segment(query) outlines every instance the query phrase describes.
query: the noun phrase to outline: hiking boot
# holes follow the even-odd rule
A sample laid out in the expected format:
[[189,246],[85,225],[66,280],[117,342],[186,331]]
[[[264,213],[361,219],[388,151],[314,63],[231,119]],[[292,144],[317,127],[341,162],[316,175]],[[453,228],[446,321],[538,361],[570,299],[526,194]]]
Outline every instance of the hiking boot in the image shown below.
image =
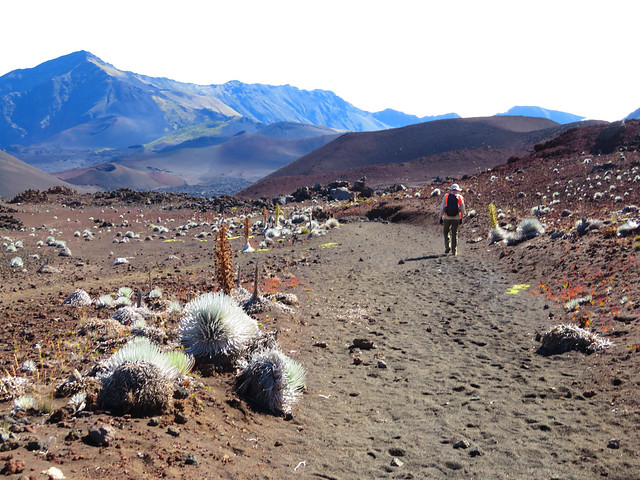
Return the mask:
[[450,252],[450,248],[448,247],[446,247],[445,250],[445,255],[449,253]]
[[457,256],[457,250],[453,250],[452,254],[453,256]]

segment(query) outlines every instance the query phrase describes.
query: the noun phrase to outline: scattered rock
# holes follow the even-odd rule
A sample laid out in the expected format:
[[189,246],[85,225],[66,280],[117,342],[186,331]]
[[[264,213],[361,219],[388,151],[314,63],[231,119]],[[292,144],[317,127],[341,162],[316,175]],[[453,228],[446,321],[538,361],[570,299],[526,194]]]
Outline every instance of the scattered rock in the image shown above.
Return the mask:
[[25,465],[23,461],[10,458],[5,464],[1,472],[2,474],[7,475],[12,475],[21,473],[26,469]]
[[393,447],[388,450],[388,451],[391,456],[396,457],[403,457],[406,455],[406,451],[403,448]]
[[348,200],[352,198],[354,194],[351,192],[345,187],[341,187],[339,188],[331,189],[330,192],[330,197],[331,199],[339,201]]
[[453,448],[456,449],[466,449],[470,447],[470,443],[466,440],[465,439],[461,439],[453,444]]
[[115,438],[115,428],[108,424],[101,422],[97,422],[89,428],[89,433],[88,431],[89,438],[92,442],[99,446],[107,446],[112,443]]
[[146,425],[154,427],[159,425],[160,423],[160,418],[158,417],[151,417]]
[[620,447],[620,440],[618,439],[610,439],[608,443],[607,448],[614,449],[619,449]]
[[360,192],[365,187],[366,183],[366,176],[364,176],[359,179],[355,181],[351,190]]
[[65,441],[76,441],[82,438],[83,434],[82,435],[82,430],[78,429],[73,429],[69,431],[69,432],[65,437]]
[[292,195],[295,202],[300,202],[304,201],[309,200],[312,198],[312,194],[310,188],[306,186],[302,187],[299,187]]
[[51,467],[47,470],[42,472],[43,474],[47,475],[49,480],[61,480],[66,478],[64,474],[63,474],[61,470],[55,467]]
[[405,185],[401,184],[394,184],[387,189],[389,192],[394,193],[403,192],[407,190],[407,188]]
[[460,470],[464,467],[463,466],[460,462],[454,461],[446,461],[445,464],[446,467],[452,470]]
[[374,196],[375,192],[372,188],[368,186],[364,186],[359,192],[361,197],[364,198],[370,198]]
[[25,447],[27,451],[41,451],[46,450],[46,446],[40,439],[36,438],[32,438],[27,441],[27,443]]
[[174,437],[178,437],[179,436],[181,432],[179,428],[178,427],[170,426],[169,426],[167,430],[167,433],[172,436]]
[[375,344],[372,340],[359,338],[355,338],[353,341],[352,347],[359,348],[365,350],[369,350],[377,348]]
[[174,389],[173,396],[174,399],[183,399],[188,398],[189,394],[189,392],[187,388],[182,385],[174,385]]
[[475,448],[471,450],[470,449],[469,454],[472,457],[482,456],[482,452],[477,448]]
[[196,457],[194,454],[190,453],[184,455],[184,464],[187,465],[193,465],[198,466],[198,462]]
[[20,443],[15,439],[10,439],[0,445],[0,452],[12,451],[20,447]]

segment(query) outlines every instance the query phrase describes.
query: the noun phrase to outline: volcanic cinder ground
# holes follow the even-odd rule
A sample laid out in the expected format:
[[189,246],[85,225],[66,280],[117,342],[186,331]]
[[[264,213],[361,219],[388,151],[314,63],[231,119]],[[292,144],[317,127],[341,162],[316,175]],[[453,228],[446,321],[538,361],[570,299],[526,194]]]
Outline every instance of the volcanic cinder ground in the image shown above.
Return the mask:
[[[0,358],[5,376],[25,376],[35,385],[24,393],[37,397],[39,410],[11,414],[12,399],[1,404],[6,415],[0,445],[2,466],[15,477],[48,478],[42,472],[56,466],[68,478],[256,478],[564,478],[636,478],[640,464],[637,445],[638,413],[638,237],[618,237],[617,229],[638,212],[623,208],[639,203],[633,180],[639,161],[631,152],[622,162],[616,152],[612,157],[506,165],[487,173],[461,180],[468,208],[476,213],[462,224],[459,256],[445,256],[436,213],[441,199],[430,186],[360,202],[321,205],[342,224],[323,235],[287,237],[261,252],[238,253],[244,243],[239,222],[231,241],[242,286],[251,290],[257,263],[262,293],[293,293],[299,299],[292,312],[272,307],[255,316],[264,332],[276,330],[282,351],[306,367],[307,387],[288,418],[257,410],[233,392],[234,374],[200,368],[182,383],[188,394],[160,416],[117,415],[93,405],[74,415],[61,413],[69,399],[50,396],[75,368],[83,374],[127,341],[127,331],[113,335],[83,334],[92,318],[109,318],[115,310],[61,305],[79,287],[94,299],[127,286],[146,292],[160,287],[164,300],[185,304],[197,295],[216,289],[213,227],[221,215],[185,204],[96,200],[89,196],[51,196],[46,202],[5,205],[24,225],[23,231],[3,229],[6,245],[21,240],[23,248],[1,254],[0,312],[3,334],[0,340]],[[557,324],[580,324],[614,345],[591,354],[576,350],[548,355],[540,353],[540,336]],[[502,226],[512,231],[536,204],[550,209],[540,218],[546,233],[517,245],[489,244],[488,202],[496,203]],[[160,314],[150,322],[167,333],[167,346],[176,343],[180,314]],[[96,446],[87,435],[95,424],[112,425],[115,436],[106,446]],[[72,256],[58,257],[60,248],[36,245],[50,235],[67,243]],[[598,228],[580,236],[575,223],[587,215],[599,221]],[[592,166],[614,160],[619,168],[596,178]],[[249,202],[223,213],[228,218],[251,213]],[[320,204],[284,206],[287,219],[297,210]],[[20,371],[27,359],[38,367],[32,374]],[[55,273],[36,273],[47,258]],[[8,266],[15,256],[23,258],[24,268]],[[576,308],[567,308],[568,302],[591,296]],[[605,199],[593,200],[595,191],[607,192]],[[262,217],[262,209],[254,209],[253,223]],[[153,232],[156,225],[166,226],[169,232]],[[82,237],[85,228],[93,233],[91,241]],[[126,258],[129,263],[114,265],[116,258]],[[177,229],[191,222],[194,228]]]

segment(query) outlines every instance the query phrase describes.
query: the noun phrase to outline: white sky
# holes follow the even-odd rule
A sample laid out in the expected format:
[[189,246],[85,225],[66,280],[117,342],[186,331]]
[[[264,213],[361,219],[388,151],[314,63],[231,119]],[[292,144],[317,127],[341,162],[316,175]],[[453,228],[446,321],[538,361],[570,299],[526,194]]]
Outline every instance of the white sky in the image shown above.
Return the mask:
[[78,50],[87,50],[121,70],[200,84],[220,84],[231,80],[276,85],[289,84],[304,90],[327,89],[359,108],[373,112],[389,108],[420,116],[455,112],[464,117],[495,115],[517,105],[532,105],[610,121],[620,119],[640,107],[638,48],[640,44],[637,24],[640,13],[640,1],[634,0],[421,0],[153,0],[110,0],[106,2],[87,0],[0,0],[0,76],[19,68],[27,68]]

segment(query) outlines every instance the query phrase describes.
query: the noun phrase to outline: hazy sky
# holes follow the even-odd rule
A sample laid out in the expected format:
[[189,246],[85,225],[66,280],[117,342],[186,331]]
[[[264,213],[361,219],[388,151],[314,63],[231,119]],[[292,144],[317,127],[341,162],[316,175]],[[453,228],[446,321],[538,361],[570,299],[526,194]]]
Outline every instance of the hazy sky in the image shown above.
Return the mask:
[[506,0],[411,1],[407,0],[183,0],[179,1],[113,0],[102,2],[87,0],[0,0],[0,75],[80,50],[87,50],[121,70],[200,84],[220,84],[231,80],[276,85],[289,84],[304,90],[322,89],[331,91],[362,110],[375,111],[390,108],[420,116],[455,112],[464,117],[493,115],[517,105],[532,105],[610,121],[620,119],[640,107],[638,47],[640,43],[637,24],[640,14],[640,0]]

